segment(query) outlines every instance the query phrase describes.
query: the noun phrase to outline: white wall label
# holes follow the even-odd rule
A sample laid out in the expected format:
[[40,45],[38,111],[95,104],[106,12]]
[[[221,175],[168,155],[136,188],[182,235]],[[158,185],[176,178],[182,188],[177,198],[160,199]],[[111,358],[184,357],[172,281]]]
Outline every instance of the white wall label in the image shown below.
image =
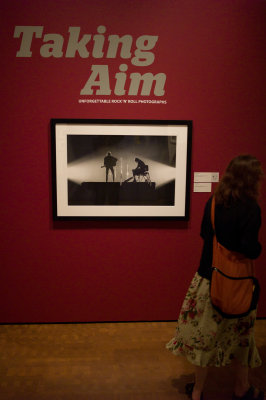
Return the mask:
[[194,192],[211,192],[211,183],[201,182],[194,182]]
[[219,172],[194,172],[194,182],[218,182],[219,180]]

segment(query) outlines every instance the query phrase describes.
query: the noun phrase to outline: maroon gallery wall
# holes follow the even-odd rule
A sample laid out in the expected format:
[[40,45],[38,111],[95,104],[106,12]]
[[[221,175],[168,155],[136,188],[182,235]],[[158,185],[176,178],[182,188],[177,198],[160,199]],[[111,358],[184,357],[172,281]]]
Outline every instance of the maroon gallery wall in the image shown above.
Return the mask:
[[[106,221],[52,222],[50,124],[50,118],[65,118],[193,120],[192,172],[222,172],[230,159],[237,154],[249,152],[260,158],[266,171],[265,136],[265,28],[266,4],[264,0],[125,0],[42,0],[1,0],[1,181],[1,238],[0,321],[5,323],[24,322],[170,320],[175,319],[188,285],[198,265],[201,246],[199,234],[202,211],[210,193],[194,193],[191,181],[190,221],[186,222],[170,221]],[[69,28],[80,28],[79,41],[85,34],[96,35],[103,25],[106,29],[105,35],[130,35],[134,42],[143,35],[159,36],[152,50],[155,59],[146,66],[134,65],[131,58],[122,58],[119,51],[114,59],[93,55],[92,42],[87,45],[87,54],[83,43],[76,52],[68,48]],[[115,77],[122,63],[128,75],[133,72],[158,74],[165,74],[164,94],[151,91],[148,95],[118,96],[114,91]],[[80,94],[88,80],[94,65],[108,65],[111,94]],[[265,267],[266,259],[264,250],[256,265],[261,284],[266,287]],[[132,99],[137,103],[85,103],[78,100],[101,99],[111,100]],[[265,182],[261,197],[263,223],[260,238],[265,248]],[[266,317],[266,295],[263,289],[259,309],[259,316]],[[30,27],[37,32],[31,38]],[[143,99],[157,101],[141,103]]]

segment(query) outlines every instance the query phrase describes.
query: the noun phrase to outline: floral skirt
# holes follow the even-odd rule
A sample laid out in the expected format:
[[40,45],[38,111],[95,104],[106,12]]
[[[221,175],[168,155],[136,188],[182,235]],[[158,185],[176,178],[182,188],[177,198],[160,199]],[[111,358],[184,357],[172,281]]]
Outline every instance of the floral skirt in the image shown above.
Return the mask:
[[190,285],[182,306],[177,325],[175,337],[165,347],[176,355],[185,355],[188,361],[195,365],[203,367],[210,366],[224,366],[230,364],[233,359],[238,359],[242,365],[252,367],[257,367],[261,365],[261,360],[256,347],[254,337],[254,325],[256,318],[256,310],[250,312],[248,316],[240,318],[228,319],[223,318],[212,306],[210,298],[210,281],[201,277],[197,272]]

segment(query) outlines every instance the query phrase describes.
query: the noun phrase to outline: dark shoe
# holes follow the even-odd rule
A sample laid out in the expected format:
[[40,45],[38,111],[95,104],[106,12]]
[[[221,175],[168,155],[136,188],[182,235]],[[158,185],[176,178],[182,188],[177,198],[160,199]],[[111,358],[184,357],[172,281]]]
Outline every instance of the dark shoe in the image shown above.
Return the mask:
[[246,392],[244,396],[240,397],[239,397],[234,394],[233,395],[232,399],[235,400],[263,400],[264,398],[264,392],[262,391],[259,392],[258,396],[255,397],[255,390],[254,386],[251,386],[247,392]]
[[[189,397],[191,400],[192,398],[192,394],[195,383],[188,383],[185,387],[186,393]],[[203,400],[203,394],[201,394],[201,396],[200,400]]]
[[187,396],[188,395],[192,395],[193,390],[194,386],[194,383],[188,383],[189,384],[186,384],[185,388]]

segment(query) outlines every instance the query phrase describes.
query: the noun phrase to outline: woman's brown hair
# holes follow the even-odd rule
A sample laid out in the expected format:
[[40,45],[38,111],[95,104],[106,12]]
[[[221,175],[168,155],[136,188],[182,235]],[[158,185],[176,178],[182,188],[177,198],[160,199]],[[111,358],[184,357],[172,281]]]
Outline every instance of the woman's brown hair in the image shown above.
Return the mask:
[[217,204],[229,205],[232,201],[239,200],[244,201],[248,199],[257,199],[259,195],[259,183],[263,173],[260,161],[254,156],[246,154],[247,155],[240,155],[232,159],[215,190],[215,199]]

